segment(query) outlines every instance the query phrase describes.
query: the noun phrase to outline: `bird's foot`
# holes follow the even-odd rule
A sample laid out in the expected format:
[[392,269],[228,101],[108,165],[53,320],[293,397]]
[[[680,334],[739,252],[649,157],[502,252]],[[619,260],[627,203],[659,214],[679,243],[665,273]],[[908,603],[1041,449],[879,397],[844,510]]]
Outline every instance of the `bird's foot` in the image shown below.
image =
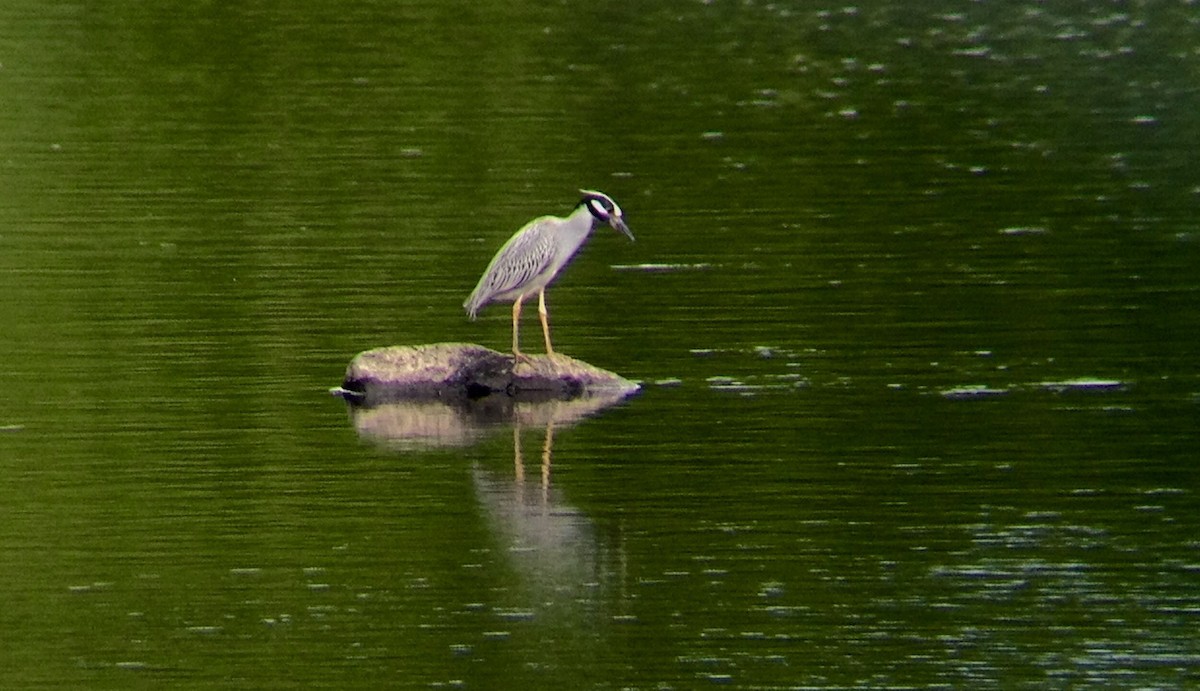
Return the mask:
[[513,354],[514,359],[513,363],[515,367],[521,364],[533,365],[533,358],[520,351],[514,351]]

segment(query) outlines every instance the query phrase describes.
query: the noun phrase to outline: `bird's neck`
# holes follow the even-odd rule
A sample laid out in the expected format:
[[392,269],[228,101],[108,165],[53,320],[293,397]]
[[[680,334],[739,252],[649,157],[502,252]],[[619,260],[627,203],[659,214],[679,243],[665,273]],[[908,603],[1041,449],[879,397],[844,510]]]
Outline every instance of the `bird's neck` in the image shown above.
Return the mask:
[[596,220],[584,205],[580,205],[570,215],[565,218],[556,231],[557,236],[557,248],[556,252],[566,258],[572,257],[586,241],[596,225]]
[[586,203],[580,203],[567,218],[567,223],[570,228],[586,235],[590,233],[596,226],[598,221],[593,215],[587,207]]

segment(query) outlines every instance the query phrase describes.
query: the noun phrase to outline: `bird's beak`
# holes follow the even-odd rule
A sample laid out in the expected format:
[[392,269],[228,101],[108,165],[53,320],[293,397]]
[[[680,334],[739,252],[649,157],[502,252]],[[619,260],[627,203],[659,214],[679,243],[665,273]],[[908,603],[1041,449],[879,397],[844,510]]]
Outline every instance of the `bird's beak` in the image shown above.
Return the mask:
[[635,241],[634,236],[622,219],[616,216],[609,217],[609,223],[614,229],[619,231],[629,238],[630,241]]

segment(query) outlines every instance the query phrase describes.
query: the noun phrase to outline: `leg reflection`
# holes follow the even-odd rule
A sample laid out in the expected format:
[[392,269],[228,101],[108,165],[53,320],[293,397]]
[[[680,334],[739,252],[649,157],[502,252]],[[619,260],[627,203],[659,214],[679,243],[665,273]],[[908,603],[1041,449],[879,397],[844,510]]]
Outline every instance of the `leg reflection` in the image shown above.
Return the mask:
[[542,456],[541,476],[542,480],[542,502],[544,507],[549,505],[549,495],[551,464],[551,456],[553,441],[553,422],[548,420],[545,435]]
[[520,425],[514,422],[513,430],[514,464],[515,479],[518,486],[524,485],[524,466],[521,452],[520,439]]
[[[551,465],[554,427],[552,421],[547,421],[541,457],[541,503],[543,507],[548,506],[550,501]],[[515,484],[520,488],[524,488],[525,478],[525,471],[521,443],[521,428],[519,422],[514,422],[513,429],[514,471]]]

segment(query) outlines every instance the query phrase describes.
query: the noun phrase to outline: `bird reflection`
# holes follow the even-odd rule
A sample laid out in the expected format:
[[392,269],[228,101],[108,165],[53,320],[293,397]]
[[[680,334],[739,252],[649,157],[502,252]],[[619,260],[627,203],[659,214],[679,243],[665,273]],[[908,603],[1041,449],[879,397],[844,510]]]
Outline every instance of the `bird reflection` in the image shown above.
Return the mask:
[[[522,436],[530,437],[530,430],[523,429],[519,414],[513,424],[513,478],[501,471],[490,470],[478,463],[472,470],[477,499],[506,560],[521,577],[522,590],[529,598],[528,604],[536,609],[549,606],[561,614],[569,612],[575,626],[591,626],[594,622],[587,621],[594,599],[604,594],[603,585],[612,581],[613,564],[619,560],[586,513],[569,503],[560,490],[552,485],[551,474],[555,421],[546,418],[532,428],[543,430],[539,467],[531,449],[523,449]],[[540,417],[547,410],[536,411]]]
[[[435,401],[394,402],[370,408],[351,407],[351,416],[360,439],[406,453],[421,449],[466,447],[509,427],[512,434],[512,472],[483,461],[475,463],[470,470],[478,505],[499,550],[518,578],[503,605],[533,612],[542,626],[566,631],[595,630],[614,608],[612,586],[622,583],[625,566],[618,533],[599,529],[587,514],[567,501],[561,489],[552,484],[552,458],[556,432],[621,401],[627,395],[616,392],[566,400],[518,401],[502,396],[464,404]],[[540,453],[529,441],[540,430]]]

